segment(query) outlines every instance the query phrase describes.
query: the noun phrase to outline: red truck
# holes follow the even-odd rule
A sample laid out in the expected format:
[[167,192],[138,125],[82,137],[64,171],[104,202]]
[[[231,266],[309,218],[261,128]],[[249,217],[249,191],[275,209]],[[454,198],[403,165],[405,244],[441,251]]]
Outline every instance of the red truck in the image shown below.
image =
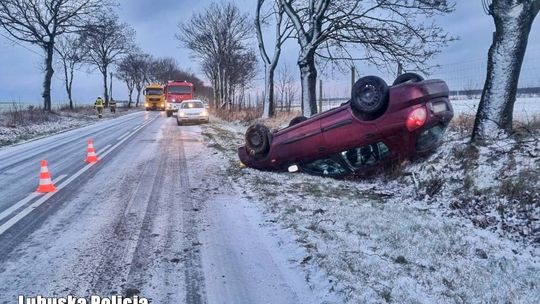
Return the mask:
[[194,99],[194,86],[191,82],[174,80],[175,81],[170,81],[164,86],[164,90],[166,105],[166,109],[167,117],[171,117],[173,113],[178,111],[181,103],[185,100],[190,100]]

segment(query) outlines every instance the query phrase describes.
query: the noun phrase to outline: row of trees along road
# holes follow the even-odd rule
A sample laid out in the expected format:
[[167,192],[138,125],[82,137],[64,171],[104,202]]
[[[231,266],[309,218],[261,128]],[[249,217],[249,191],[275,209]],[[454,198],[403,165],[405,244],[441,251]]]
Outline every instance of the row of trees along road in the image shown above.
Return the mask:
[[138,107],[141,93],[147,83],[158,83],[164,85],[170,80],[184,80],[193,83],[198,95],[208,99],[212,98],[212,88],[205,86],[203,81],[192,73],[181,70],[177,62],[172,58],[154,58],[150,55],[137,51],[129,54],[121,59],[117,65],[117,77],[126,83],[128,91],[128,106],[130,106],[133,100],[132,97],[134,91],[137,90],[136,105]]
[[148,81],[163,83],[171,79],[179,79],[191,81],[200,88],[200,93],[208,95],[208,90],[200,79],[179,69],[174,59],[154,59],[149,55],[142,53],[135,44],[135,32],[128,24],[120,22],[113,10],[117,3],[111,0],[1,0],[0,5],[0,28],[13,38],[21,42],[39,46],[43,50],[44,56],[43,109],[51,111],[51,85],[55,62],[61,66],[65,88],[68,96],[70,107],[74,106],[72,91],[75,71],[87,66],[91,71],[97,70],[101,73],[103,81],[103,95],[107,106],[110,98],[107,84],[111,70],[118,69],[117,77],[126,82],[129,93],[129,103],[131,107],[133,89],[137,88],[137,106],[144,86]]
[[112,4],[107,0],[2,0],[0,3],[0,25],[9,35],[17,40],[39,46],[42,50],[44,54],[44,65],[45,75],[43,85],[43,89],[44,109],[51,110],[51,83],[54,72],[53,63],[56,43],[59,38],[77,31],[86,24],[96,24],[100,12],[107,10]]
[[176,36],[185,46],[191,50],[201,63],[202,70],[213,86],[213,95],[216,107],[225,108],[241,107],[245,102],[245,91],[249,84],[256,76],[257,57],[250,45],[253,35],[253,23],[248,14],[241,13],[237,6],[231,3],[214,3],[204,12],[193,15],[191,19],[179,25],[179,31]]

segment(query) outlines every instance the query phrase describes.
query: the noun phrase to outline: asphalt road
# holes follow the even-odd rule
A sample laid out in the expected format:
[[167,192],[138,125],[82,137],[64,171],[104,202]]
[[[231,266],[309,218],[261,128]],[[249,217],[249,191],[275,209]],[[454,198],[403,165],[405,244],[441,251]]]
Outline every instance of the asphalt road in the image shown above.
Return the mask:
[[[213,159],[201,133],[201,126],[176,126],[175,121],[158,112],[140,112],[53,136],[0,150],[0,303],[15,303],[18,295],[58,297],[73,295],[81,297],[121,295],[128,296],[136,295],[150,299],[152,303],[318,303],[300,271],[288,264],[288,256],[260,226],[261,218],[237,195],[237,191],[224,176],[219,159]],[[36,193],[41,159],[46,159],[58,192],[48,195]],[[96,165],[84,164],[87,138],[92,138],[100,160]]]

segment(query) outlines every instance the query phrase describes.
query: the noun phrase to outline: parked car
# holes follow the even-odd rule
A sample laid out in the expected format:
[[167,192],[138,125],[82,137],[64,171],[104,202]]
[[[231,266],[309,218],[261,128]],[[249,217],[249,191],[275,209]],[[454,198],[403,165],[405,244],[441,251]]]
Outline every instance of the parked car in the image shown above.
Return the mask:
[[382,79],[375,76],[363,77],[354,84],[349,101],[338,107],[313,116],[309,119],[301,116],[293,119],[288,127],[272,133],[265,125],[257,124],[249,127],[245,135],[245,145],[238,148],[239,159],[246,166],[262,170],[295,171],[303,171],[311,174],[334,177],[341,177],[353,175],[364,175],[381,169],[393,163],[431,152],[440,145],[446,129],[453,116],[453,109],[448,97],[449,91],[447,84],[441,79],[425,80],[415,73],[406,73],[398,77],[390,87]]
[[201,123],[199,122],[205,123],[209,123],[209,115],[207,110],[204,104],[201,100],[185,100],[179,105],[177,115],[177,124],[180,125],[190,122]]

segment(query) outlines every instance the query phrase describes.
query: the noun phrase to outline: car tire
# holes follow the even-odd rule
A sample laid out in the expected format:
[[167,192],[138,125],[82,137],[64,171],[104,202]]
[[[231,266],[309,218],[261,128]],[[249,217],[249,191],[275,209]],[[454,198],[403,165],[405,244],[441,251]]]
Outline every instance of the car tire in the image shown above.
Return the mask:
[[351,95],[351,107],[356,111],[362,114],[370,116],[377,115],[384,111],[388,102],[388,86],[384,80],[376,76],[367,76],[361,78],[354,84]]
[[172,116],[172,112],[168,111],[166,113],[167,117],[171,117]]
[[182,125],[182,121],[181,123],[178,119],[177,121],[177,125],[180,126]]
[[414,82],[419,82],[424,80],[424,79],[421,75],[414,73],[405,73],[400,75],[394,80],[393,85],[398,85],[409,81]]
[[145,111],[149,111],[149,108],[145,108]]
[[289,127],[297,124],[307,120],[308,118],[304,116],[298,116],[294,118],[290,121],[290,122],[288,126],[289,126]]
[[245,134],[246,150],[250,156],[260,156],[264,155],[269,151],[271,134],[270,130],[265,126],[261,124],[255,124],[248,128]]

